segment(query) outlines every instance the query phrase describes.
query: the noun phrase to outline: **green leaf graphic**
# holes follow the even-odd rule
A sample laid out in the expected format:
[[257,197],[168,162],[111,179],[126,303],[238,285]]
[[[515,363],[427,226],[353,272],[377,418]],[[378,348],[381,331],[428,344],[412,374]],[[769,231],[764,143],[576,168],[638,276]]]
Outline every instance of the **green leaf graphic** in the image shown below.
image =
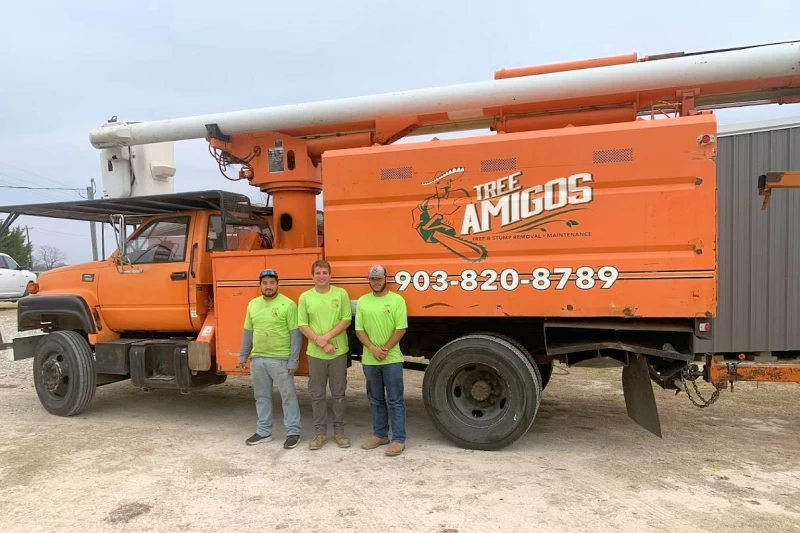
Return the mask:
[[553,213],[531,219],[521,221],[517,225],[512,226],[505,230],[500,232],[501,233],[515,232],[518,233],[532,230],[546,223],[559,222],[556,218],[571,212],[584,210],[587,208],[571,208],[569,209],[563,209]]

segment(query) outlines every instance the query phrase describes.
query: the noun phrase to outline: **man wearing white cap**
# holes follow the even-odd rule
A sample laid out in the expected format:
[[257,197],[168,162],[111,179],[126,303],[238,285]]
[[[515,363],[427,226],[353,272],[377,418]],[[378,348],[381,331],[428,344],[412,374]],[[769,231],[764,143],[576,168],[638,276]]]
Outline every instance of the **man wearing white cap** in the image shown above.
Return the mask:
[[[407,328],[407,310],[404,298],[387,287],[385,267],[378,265],[369,268],[368,277],[372,292],[359,297],[357,304],[355,328],[357,336],[363,345],[362,363],[367,385],[367,394],[372,407],[373,435],[361,444],[362,449],[372,449],[388,444],[385,454],[393,457],[403,452],[406,438],[403,375],[403,355],[398,345]],[[390,445],[389,437],[390,419],[392,437]]]

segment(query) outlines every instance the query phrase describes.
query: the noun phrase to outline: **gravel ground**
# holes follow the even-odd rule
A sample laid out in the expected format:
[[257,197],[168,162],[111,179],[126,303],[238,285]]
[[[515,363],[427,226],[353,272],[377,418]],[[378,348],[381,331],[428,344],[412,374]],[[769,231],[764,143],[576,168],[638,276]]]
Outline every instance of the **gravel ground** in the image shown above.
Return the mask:
[[[50,416],[40,407],[31,378],[31,360],[9,363],[9,352],[0,355],[0,530],[4,532],[53,531],[305,531],[416,531],[449,533],[499,531],[717,531],[757,532],[800,531],[799,386],[742,384],[709,409],[695,409],[684,395],[657,391],[664,438],[655,438],[627,419],[618,369],[557,368],[531,432],[499,453],[457,449],[439,435],[427,418],[421,400],[421,374],[407,371],[408,450],[396,459],[359,449],[358,442],[370,435],[370,416],[359,365],[351,367],[347,404],[348,430],[355,444],[348,450],[329,445],[316,453],[306,449],[313,428],[305,378],[296,378],[303,416],[303,440],[296,450],[283,450],[279,398],[276,393],[275,442],[247,448],[243,441],[254,430],[255,410],[248,378],[237,378],[187,397],[170,391],[143,392],[122,381],[99,389],[88,411],[68,419]],[[0,327],[7,341],[15,334],[14,309],[0,307]]]

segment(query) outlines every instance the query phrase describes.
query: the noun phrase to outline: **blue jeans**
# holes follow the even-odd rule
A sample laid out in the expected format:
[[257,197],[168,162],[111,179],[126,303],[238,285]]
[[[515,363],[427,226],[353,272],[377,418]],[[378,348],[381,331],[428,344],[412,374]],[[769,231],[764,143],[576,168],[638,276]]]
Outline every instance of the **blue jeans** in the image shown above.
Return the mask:
[[403,367],[401,362],[383,365],[363,365],[363,369],[366,380],[368,398],[372,407],[373,431],[375,436],[388,439],[389,427],[389,413],[391,416],[392,441],[404,443],[406,439],[406,433],[405,424],[406,414],[403,396],[404,389],[403,380]]
[[287,368],[288,359],[255,356],[251,358],[250,369],[258,419],[257,433],[263,437],[270,436],[272,432],[272,396],[273,382],[277,385],[282,401],[284,424],[287,436],[300,435],[301,424],[300,411],[293,380],[294,376],[288,373]]

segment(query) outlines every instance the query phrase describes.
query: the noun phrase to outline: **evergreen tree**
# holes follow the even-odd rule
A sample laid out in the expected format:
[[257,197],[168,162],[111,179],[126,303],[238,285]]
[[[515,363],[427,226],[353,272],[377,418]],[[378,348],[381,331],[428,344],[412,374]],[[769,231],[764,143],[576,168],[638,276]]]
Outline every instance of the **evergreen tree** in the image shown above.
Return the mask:
[[[13,258],[22,266],[31,267],[31,261],[33,248],[32,244],[26,242],[24,229],[20,227],[14,227],[0,237],[0,252],[10,255]],[[0,219],[0,227],[4,221]]]

